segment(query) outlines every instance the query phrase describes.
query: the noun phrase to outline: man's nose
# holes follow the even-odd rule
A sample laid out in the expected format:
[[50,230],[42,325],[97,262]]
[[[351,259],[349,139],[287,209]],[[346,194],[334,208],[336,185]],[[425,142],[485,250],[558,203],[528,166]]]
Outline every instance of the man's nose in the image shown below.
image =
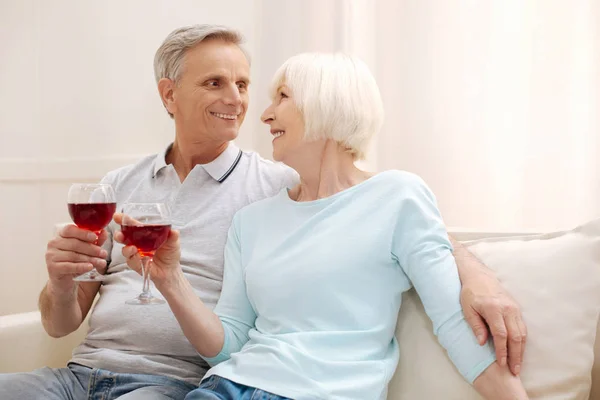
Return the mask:
[[242,104],[242,100],[239,88],[236,84],[235,84],[231,86],[227,92],[225,100],[226,104],[231,105],[233,105],[237,107],[241,105]]

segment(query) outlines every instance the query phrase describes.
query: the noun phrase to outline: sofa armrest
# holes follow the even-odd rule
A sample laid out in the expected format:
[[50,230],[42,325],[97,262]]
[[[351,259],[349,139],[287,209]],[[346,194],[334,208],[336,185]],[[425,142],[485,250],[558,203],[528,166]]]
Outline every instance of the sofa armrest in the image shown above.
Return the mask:
[[53,367],[64,367],[71,356],[71,351],[84,339],[88,325],[86,320],[78,330],[60,339],[51,338],[45,331],[42,325],[39,311],[0,316],[0,355],[0,373],[31,371],[44,366]]

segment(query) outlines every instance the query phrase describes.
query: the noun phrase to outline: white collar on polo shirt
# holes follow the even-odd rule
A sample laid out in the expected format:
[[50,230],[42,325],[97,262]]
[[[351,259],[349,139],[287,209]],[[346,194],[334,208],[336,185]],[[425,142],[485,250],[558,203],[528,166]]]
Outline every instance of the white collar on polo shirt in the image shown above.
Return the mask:
[[[230,142],[226,149],[216,159],[209,163],[200,165],[212,178],[221,183],[231,174],[238,164],[242,155],[242,150]],[[159,153],[156,157],[154,163],[153,177],[155,177],[160,170],[167,166],[165,159],[173,144],[171,143],[164,152]]]

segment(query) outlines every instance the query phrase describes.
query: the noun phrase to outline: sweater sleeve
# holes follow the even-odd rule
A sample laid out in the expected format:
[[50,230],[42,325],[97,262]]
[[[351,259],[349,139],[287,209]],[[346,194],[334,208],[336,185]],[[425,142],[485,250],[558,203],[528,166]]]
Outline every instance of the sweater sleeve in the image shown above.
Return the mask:
[[241,247],[238,232],[239,221],[236,214],[229,230],[224,255],[224,274],[222,290],[219,300],[214,310],[221,320],[225,334],[224,344],[219,354],[214,357],[204,359],[213,366],[230,358],[232,353],[238,352],[249,339],[248,333],[254,326],[256,318],[255,312],[248,298],[247,294],[241,255]]
[[413,176],[403,188],[406,192],[401,201],[400,209],[394,232],[392,247],[392,254],[408,277],[415,288],[433,325],[433,330],[441,344],[446,350],[452,362],[467,381],[471,383],[490,365],[495,361],[495,354],[490,342],[480,347],[471,329],[464,318],[460,301],[461,285],[455,260],[452,254],[452,247],[433,194],[420,178]]

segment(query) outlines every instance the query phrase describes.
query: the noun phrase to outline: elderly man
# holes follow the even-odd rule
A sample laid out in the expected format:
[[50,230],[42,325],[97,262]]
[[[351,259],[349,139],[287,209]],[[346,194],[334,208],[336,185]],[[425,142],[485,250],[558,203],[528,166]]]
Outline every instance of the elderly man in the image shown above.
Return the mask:
[[[154,67],[158,90],[164,106],[175,123],[175,141],[162,153],[148,157],[135,164],[108,173],[103,181],[114,186],[119,206],[129,202],[165,202],[171,206],[173,227],[181,232],[181,266],[196,293],[210,308],[216,304],[221,288],[223,269],[223,252],[228,229],[235,212],[250,203],[276,194],[284,187],[292,187],[298,179],[295,173],[286,167],[263,159],[255,153],[240,151],[232,142],[237,136],[248,106],[249,60],[241,45],[242,39],[238,32],[221,26],[197,25],[178,29],[168,36],[156,53]],[[68,366],[58,369],[45,368],[28,373],[0,375],[0,398],[53,399],[89,398],[94,399],[161,399],[182,398],[197,385],[207,369],[206,364],[186,339],[168,306],[125,306],[125,301],[135,296],[141,285],[138,273],[129,269],[121,253],[122,246],[112,240],[113,224],[98,237],[71,224],[64,228],[48,245],[46,260],[49,279],[39,299],[43,325],[50,336],[61,337],[75,331],[85,319],[97,294],[98,300],[92,312],[88,336],[74,351]],[[513,372],[518,373],[521,361],[525,330],[518,306],[502,288],[493,275],[458,244],[454,243],[462,284],[462,303],[469,322],[482,343],[487,340],[488,325],[494,337],[499,359],[510,362]],[[103,283],[75,283],[72,278],[95,267],[107,277]]]

